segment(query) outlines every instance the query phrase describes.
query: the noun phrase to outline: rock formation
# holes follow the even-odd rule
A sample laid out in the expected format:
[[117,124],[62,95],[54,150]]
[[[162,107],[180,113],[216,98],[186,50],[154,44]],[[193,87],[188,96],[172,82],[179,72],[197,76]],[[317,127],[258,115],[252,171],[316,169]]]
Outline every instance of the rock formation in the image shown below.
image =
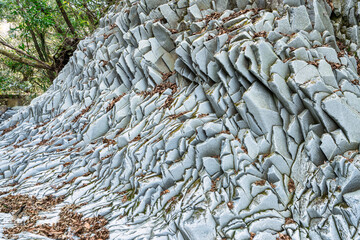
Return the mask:
[[[359,239],[360,157],[358,153],[360,138],[360,94],[358,68],[359,18],[360,6],[349,0],[235,0],[142,0],[138,1],[124,0],[105,17],[94,34],[81,42],[70,61],[60,73],[49,90],[0,126],[0,191],[7,195],[26,194],[41,198],[49,195],[65,197],[65,202],[83,205],[77,211],[89,217],[104,216],[112,239]],[[23,239],[34,239],[29,234],[21,232]]]

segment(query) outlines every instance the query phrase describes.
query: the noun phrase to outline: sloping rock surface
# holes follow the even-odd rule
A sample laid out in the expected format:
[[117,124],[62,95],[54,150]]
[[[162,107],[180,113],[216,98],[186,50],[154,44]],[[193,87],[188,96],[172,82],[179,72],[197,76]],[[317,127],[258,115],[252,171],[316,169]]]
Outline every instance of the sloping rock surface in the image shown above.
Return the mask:
[[[41,198],[48,195],[65,196],[65,203],[83,204],[78,211],[89,217],[103,215],[109,222],[110,239],[359,239],[360,157],[358,153],[360,138],[360,94],[357,57],[359,6],[350,1],[297,0],[257,1],[243,0],[190,0],[168,1],[150,0],[130,1],[120,2],[101,22],[101,26],[93,35],[80,42],[78,49],[47,92],[0,125],[0,190],[4,196],[11,194],[27,194]],[[1,228],[10,225],[8,216],[0,215]],[[21,233],[21,239],[34,239],[33,234]],[[345,26],[349,29],[342,34],[339,30]]]

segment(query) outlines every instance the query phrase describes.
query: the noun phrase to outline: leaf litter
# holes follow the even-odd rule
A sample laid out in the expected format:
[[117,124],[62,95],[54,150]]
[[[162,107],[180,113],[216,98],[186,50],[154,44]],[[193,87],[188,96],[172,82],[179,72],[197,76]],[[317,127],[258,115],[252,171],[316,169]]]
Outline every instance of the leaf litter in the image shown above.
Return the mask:
[[[91,217],[84,218],[82,214],[74,211],[82,205],[67,205],[62,208],[59,215],[59,220],[56,222],[51,224],[47,223],[41,224],[37,224],[38,219],[39,220],[44,218],[39,215],[40,212],[47,212],[53,209],[57,205],[64,201],[64,196],[56,197],[50,195],[38,200],[35,196],[23,195],[20,194],[16,195],[8,195],[0,198],[0,212],[11,214],[13,217],[14,226],[9,228],[4,228],[3,233],[9,239],[15,239],[17,234],[24,232],[29,232],[60,240],[70,240],[74,239],[87,240],[104,240],[109,238],[109,230],[105,227],[108,222],[103,216]],[[16,219],[23,219],[23,216],[25,220],[20,222]]]

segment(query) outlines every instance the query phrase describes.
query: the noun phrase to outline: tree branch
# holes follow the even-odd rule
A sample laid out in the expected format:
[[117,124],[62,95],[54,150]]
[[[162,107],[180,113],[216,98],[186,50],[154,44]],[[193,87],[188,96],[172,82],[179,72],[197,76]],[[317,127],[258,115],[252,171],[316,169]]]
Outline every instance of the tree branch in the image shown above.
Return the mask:
[[0,44],[1,44],[17,52],[18,54],[23,55],[27,57],[32,59],[42,65],[48,65],[48,64],[34,57],[19,49],[18,49],[7,43],[1,39],[0,40]]
[[24,57],[20,56],[17,55],[13,53],[0,48],[0,54],[5,56],[17,62],[22,63],[35,68],[41,69],[45,69],[53,71],[54,69],[49,65],[45,63],[40,63],[37,61],[33,61]]

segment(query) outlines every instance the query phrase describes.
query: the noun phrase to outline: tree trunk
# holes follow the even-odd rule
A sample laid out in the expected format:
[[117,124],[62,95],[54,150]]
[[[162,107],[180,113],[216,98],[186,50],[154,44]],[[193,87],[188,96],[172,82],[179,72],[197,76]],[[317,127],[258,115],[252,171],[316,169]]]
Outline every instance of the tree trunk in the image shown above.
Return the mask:
[[76,36],[75,28],[73,26],[67,15],[67,13],[65,11],[63,7],[62,1],[60,0],[56,0],[58,6],[64,19],[70,30],[72,34]]
[[[79,15],[79,14],[78,10],[74,10],[72,6],[70,5],[69,4],[69,8],[73,15],[76,20],[76,22],[80,22]],[[85,33],[86,36],[87,34],[87,33],[85,29],[82,29]],[[78,28],[78,35],[80,31]]]
[[45,61],[45,58],[41,50],[40,46],[38,42],[35,34],[32,28],[28,22],[28,21],[25,20],[26,24],[28,27],[29,31],[31,35],[32,41],[33,39],[34,46],[38,54],[41,61]]
[[49,60],[49,55],[47,49],[46,43],[45,41],[45,37],[43,33],[38,33],[39,38],[41,43],[41,49],[44,56],[45,61],[48,62]]
[[[38,54],[41,61],[45,61],[44,55],[42,53],[41,49],[39,45],[35,34],[31,26],[27,20],[22,16],[23,17],[26,24],[30,33],[36,50]],[[21,11],[25,13],[26,12],[21,4],[19,0],[17,0],[17,3],[20,7]]]
[[46,70],[47,75],[52,83],[53,81],[56,77],[58,72],[56,70],[56,72],[53,70]]
[[60,34],[64,36],[65,35],[63,30],[59,27],[56,25],[54,25],[55,30]]

